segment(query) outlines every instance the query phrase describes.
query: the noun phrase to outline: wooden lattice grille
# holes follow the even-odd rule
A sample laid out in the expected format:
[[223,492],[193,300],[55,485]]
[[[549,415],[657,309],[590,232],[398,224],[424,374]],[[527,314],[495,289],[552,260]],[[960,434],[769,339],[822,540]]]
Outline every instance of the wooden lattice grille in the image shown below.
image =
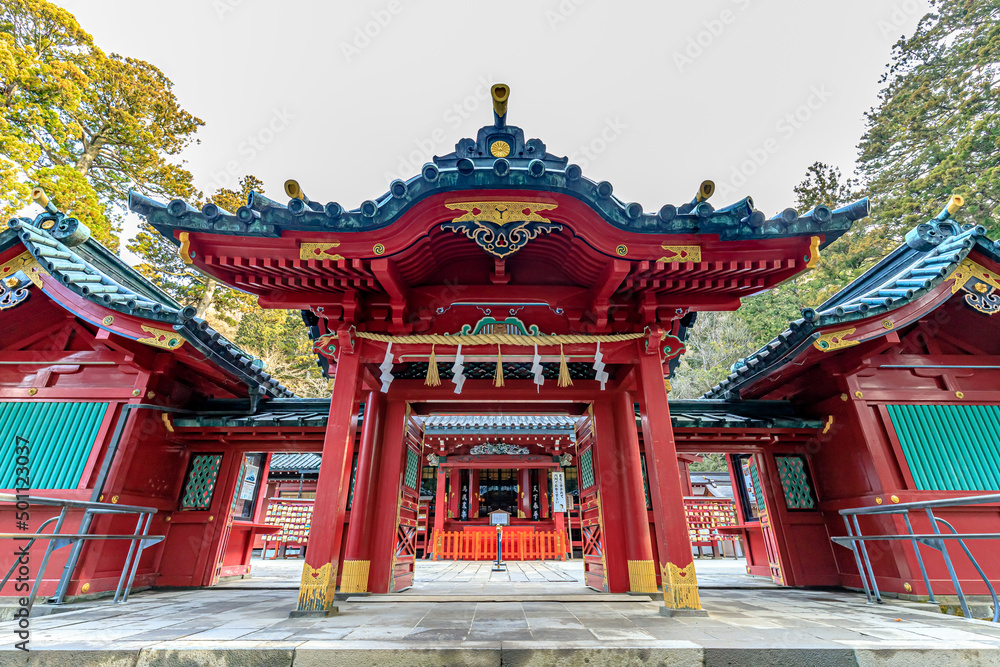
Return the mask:
[[406,486],[412,489],[417,489],[417,480],[420,473],[420,459],[418,454],[412,449],[407,449],[407,454],[406,469],[404,478],[404,482]]
[[589,449],[580,455],[579,460],[579,469],[581,489],[587,489],[594,485],[594,476],[592,456],[592,451]]
[[179,509],[186,510],[207,510],[211,508],[211,503],[223,456],[222,454],[201,454],[193,455]]
[[803,457],[796,455],[776,456],[775,460],[784,494],[786,505],[789,510],[808,510],[815,509],[816,502],[806,469]]

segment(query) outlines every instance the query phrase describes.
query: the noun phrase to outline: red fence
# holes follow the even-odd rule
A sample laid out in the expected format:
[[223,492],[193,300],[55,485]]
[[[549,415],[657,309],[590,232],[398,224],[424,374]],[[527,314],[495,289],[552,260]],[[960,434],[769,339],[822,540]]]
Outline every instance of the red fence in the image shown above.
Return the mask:
[[[567,540],[564,531],[551,531],[505,530],[502,537],[502,560],[566,560]],[[496,535],[494,531],[477,530],[464,532],[458,531],[435,531],[433,542],[433,559],[438,560],[496,560]]]

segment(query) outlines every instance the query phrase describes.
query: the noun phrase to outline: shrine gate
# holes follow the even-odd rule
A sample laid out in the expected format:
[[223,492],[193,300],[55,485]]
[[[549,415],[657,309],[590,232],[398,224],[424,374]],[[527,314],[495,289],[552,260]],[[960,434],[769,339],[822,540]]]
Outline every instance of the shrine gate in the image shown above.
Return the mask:
[[[699,311],[737,309],[741,298],[766,290],[815,265],[821,250],[869,212],[867,199],[835,211],[821,205],[802,215],[790,208],[766,219],[749,196],[717,208],[708,202],[715,188],[709,180],[699,185],[690,203],[663,206],[653,213],[614,196],[611,183],[584,178],[578,166],[547,152],[544,143],[507,124],[507,86],[492,88],[494,120],[473,139],[460,139],[453,153],[432,159],[413,179],[392,181],[388,192],[353,209],[309,199],[297,181],[286,182],[287,206],[256,194],[234,213],[210,204],[200,211],[177,199],[164,205],[132,192],[129,205],[178,246],[183,261],[231,286],[257,295],[263,308],[302,309],[326,373],[334,378],[309,545],[298,601],[299,614],[324,614],[332,610],[338,581],[345,590],[384,593],[407,586],[412,578],[417,505],[413,479],[426,453],[416,416],[481,413],[485,404],[497,413],[587,415],[573,455],[594,481],[581,489],[590,573],[608,591],[651,590],[661,581],[667,612],[698,611],[700,604],[677,464],[677,447],[667,400],[669,377],[684,349],[685,334]],[[358,408],[366,406],[353,489],[350,483]],[[647,522],[641,453],[645,461],[654,531]],[[432,449],[430,453],[448,465],[448,446]],[[351,520],[344,526],[348,494],[353,494]],[[548,460],[563,454],[552,445]]]

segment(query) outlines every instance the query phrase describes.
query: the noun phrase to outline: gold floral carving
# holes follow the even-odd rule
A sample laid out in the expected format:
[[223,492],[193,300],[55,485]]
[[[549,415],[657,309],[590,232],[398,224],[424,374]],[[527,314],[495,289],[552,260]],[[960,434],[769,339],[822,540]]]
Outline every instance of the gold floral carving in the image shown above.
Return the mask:
[[510,153],[510,145],[506,142],[502,140],[499,140],[492,143],[490,147],[491,156],[500,158],[507,157]]
[[666,607],[672,609],[687,609],[700,610],[701,606],[694,564],[693,561],[683,568],[668,562],[660,567],[664,594],[664,602]]
[[701,250],[701,246],[678,246],[663,244],[660,246],[666,254],[657,261],[667,263],[697,263],[702,261]]
[[453,219],[452,222],[467,222],[471,221],[488,222],[503,225],[513,221],[532,222],[551,222],[539,212],[556,209],[557,204],[553,203],[497,201],[480,201],[478,202],[466,202],[446,204],[447,208],[457,211],[464,211],[464,213]]
[[151,337],[136,339],[141,343],[165,349],[177,349],[182,346],[185,341],[177,332],[159,329],[146,325],[141,325],[142,329],[151,335]]
[[987,269],[967,257],[959,265],[947,279],[955,281],[951,288],[952,294],[956,293],[967,283],[969,279],[975,278],[989,285],[995,289],[1000,290],[1000,275]]
[[552,203],[502,201],[480,201],[445,204],[450,209],[464,212],[449,222],[441,223],[442,230],[462,233],[488,253],[499,259],[503,259],[519,250],[540,234],[561,231],[563,226],[546,218],[540,212],[555,209],[557,205]]
[[339,242],[327,242],[323,243],[300,243],[300,260],[319,260],[334,261],[346,259],[341,255],[331,251],[336,248],[342,244]]
[[41,267],[29,251],[25,251],[12,259],[0,265],[0,279],[10,276],[19,271],[23,271],[36,287],[42,288],[41,275],[48,275]]
[[815,348],[823,352],[828,352],[834,350],[852,346],[859,344],[858,340],[847,340],[846,337],[854,333],[857,329],[853,327],[846,329],[827,333],[820,336],[813,344]]
[[299,599],[297,607],[298,611],[324,611],[333,607],[334,598],[336,590],[337,563],[328,563],[318,568],[314,568],[305,562],[303,569],[300,585]]

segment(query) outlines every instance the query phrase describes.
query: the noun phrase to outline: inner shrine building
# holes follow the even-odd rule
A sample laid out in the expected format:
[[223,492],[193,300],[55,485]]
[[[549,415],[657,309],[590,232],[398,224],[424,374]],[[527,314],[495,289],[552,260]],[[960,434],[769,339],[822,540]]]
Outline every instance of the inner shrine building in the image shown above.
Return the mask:
[[[981,227],[954,223],[960,200],[910,235],[902,248],[751,356],[701,400],[668,400],[671,381],[699,312],[736,310],[743,298],[765,291],[815,266],[822,250],[870,212],[867,198],[839,209],[784,210],[768,218],[749,197],[715,207],[712,182],[692,183],[692,200],[651,211],[616,197],[609,181],[597,182],[507,121],[508,86],[493,85],[493,122],[382,195],[351,209],[310,199],[296,180],[285,183],[286,204],[255,193],[235,212],[130,194],[129,206],[176,246],[183,262],[231,287],[257,296],[261,307],[300,310],[331,388],[328,399],[296,399],[255,359],[149,283],[52,208],[34,220],[17,218],[1,236],[0,407],[5,438],[20,427],[69,463],[38,494],[157,507],[149,532],[166,538],[142,552],[136,586],[205,586],[248,573],[251,549],[277,550],[267,512],[299,517],[283,548],[305,548],[296,615],[332,614],[335,593],[390,593],[410,587],[420,558],[493,558],[497,547],[488,515],[501,509],[511,516],[501,547],[509,558],[582,558],[586,585],[606,592],[663,592],[664,614],[700,613],[693,555],[692,488],[685,467],[701,453],[724,453],[735,493],[728,535],[740,542],[749,573],[786,585],[859,585],[851,552],[830,542],[844,531],[837,511],[887,498],[918,499],[996,487],[993,479],[967,489],[938,472],[942,453],[902,426],[914,407],[997,406],[995,370],[928,370],[943,353],[951,366],[983,367],[976,359],[1000,353],[988,332],[993,325],[1000,253]],[[56,556],[40,590],[76,594],[114,589],[125,547],[108,544]],[[911,555],[893,546],[875,567],[887,590],[922,594]],[[930,331],[934,312],[962,325],[945,347]],[[87,429],[34,432],[32,418],[73,419]],[[309,453],[310,467],[292,456],[272,471],[273,456]],[[102,517],[93,526],[109,531],[125,519]],[[948,586],[944,571],[931,565],[935,588]],[[984,422],[969,438],[985,443],[991,428]],[[961,570],[963,586],[976,590],[975,574]],[[910,378],[920,376],[920,393],[909,392]],[[872,524],[896,530],[892,517]]]

